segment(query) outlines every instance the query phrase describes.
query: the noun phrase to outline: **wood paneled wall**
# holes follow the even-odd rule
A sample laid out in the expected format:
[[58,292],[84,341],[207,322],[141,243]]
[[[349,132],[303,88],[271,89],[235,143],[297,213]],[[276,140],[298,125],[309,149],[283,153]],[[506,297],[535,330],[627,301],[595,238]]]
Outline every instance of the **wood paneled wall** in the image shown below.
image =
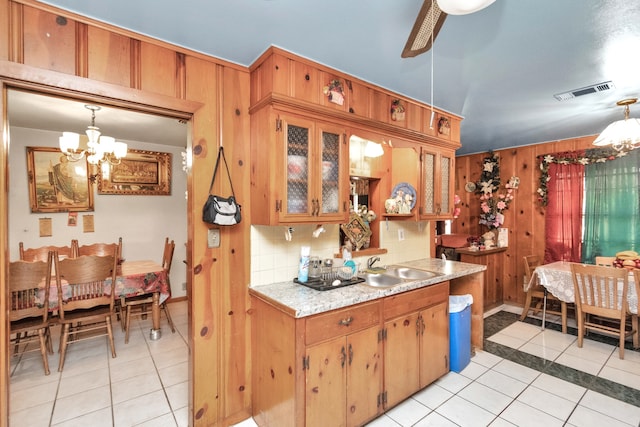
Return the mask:
[[[0,228],[0,241],[3,247],[0,257],[0,324],[2,340],[0,346],[0,426],[7,427],[9,407],[7,287],[5,270],[8,262],[7,212],[8,186],[6,182],[9,144],[6,115],[6,89],[13,86],[133,109],[191,119],[189,148],[194,158],[188,178],[188,211],[187,290],[190,303],[189,348],[190,387],[189,394],[191,424],[197,426],[230,425],[250,416],[251,387],[250,374],[250,323],[248,319],[249,247],[250,204],[249,197],[249,71],[245,68],[50,7],[31,0],[0,0],[0,81],[3,95],[0,110],[3,127],[3,149],[0,155],[0,206],[4,220]],[[206,200],[218,146],[225,146],[236,194],[243,207],[243,223],[222,229],[220,248],[207,248],[207,226],[201,220],[201,208]],[[220,179],[213,191],[220,194],[230,194],[229,186]]]
[[[515,192],[515,197],[505,214],[504,227],[508,228],[509,234],[508,248],[504,256],[504,266],[501,276],[503,287],[503,302],[507,304],[524,305],[523,279],[524,275],[523,257],[530,254],[544,255],[545,209],[537,202],[537,191],[540,173],[537,155],[590,148],[596,136],[590,136],[542,143],[533,145],[494,151],[500,158],[501,191],[512,175],[520,178],[520,186]],[[490,153],[480,153],[456,157],[455,190],[461,199],[461,214],[453,223],[452,232],[479,235],[487,232],[487,228],[478,224],[480,209],[479,195],[472,193],[467,193],[464,188],[466,182],[478,182],[482,171],[483,159]]]

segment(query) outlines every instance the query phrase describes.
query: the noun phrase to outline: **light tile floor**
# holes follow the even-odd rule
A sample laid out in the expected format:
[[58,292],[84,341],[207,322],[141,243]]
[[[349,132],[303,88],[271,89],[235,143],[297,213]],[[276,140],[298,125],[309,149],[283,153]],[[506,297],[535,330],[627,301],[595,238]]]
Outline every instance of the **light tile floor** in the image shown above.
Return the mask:
[[50,375],[44,376],[40,352],[27,353],[11,359],[10,372],[10,427],[72,426],[113,427],[136,426],[188,426],[188,354],[187,339],[188,319],[186,301],[168,304],[176,330],[173,335],[162,313],[162,337],[155,341],[150,340],[151,316],[144,320],[136,319],[131,331],[129,343],[124,344],[124,334],[119,323],[114,324],[115,342],[117,357],[111,358],[107,341],[104,337],[71,344],[68,349],[63,373],[57,371],[59,356],[57,352],[59,328],[53,329],[54,354],[49,356]]
[[[486,327],[493,316],[485,321],[485,329],[491,332],[485,343],[486,351],[477,351],[468,366],[460,373],[451,372],[370,423],[369,427],[426,426],[640,426],[640,353],[627,348],[624,360],[619,360],[616,346],[588,339],[582,349],[577,348],[575,335],[560,333],[553,322],[543,332],[535,321],[517,322],[514,314],[501,312],[498,326]],[[11,427],[36,426],[188,426],[187,329],[187,304],[182,302],[169,305],[178,331],[172,335],[163,316],[163,337],[156,342],[149,339],[150,319],[138,322],[127,346],[119,328],[115,329],[118,358],[110,358],[106,341],[96,346],[96,339],[70,346],[63,374],[57,372],[57,353],[50,357],[51,375],[44,376],[38,353],[11,359]],[[620,399],[613,398],[607,385],[619,386]],[[251,427],[256,425],[251,418],[236,426]]]

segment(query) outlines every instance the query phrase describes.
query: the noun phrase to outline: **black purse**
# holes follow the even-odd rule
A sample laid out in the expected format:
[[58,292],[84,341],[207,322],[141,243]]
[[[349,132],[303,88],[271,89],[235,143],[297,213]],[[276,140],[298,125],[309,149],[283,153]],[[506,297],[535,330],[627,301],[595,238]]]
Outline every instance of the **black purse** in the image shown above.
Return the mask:
[[219,150],[211,182],[209,193],[211,193],[221,157],[224,163],[232,193],[232,195],[226,198],[220,196],[209,194],[208,198],[203,208],[203,221],[210,224],[225,226],[235,225],[241,222],[241,205],[237,203],[234,192],[230,174],[226,159],[223,150],[222,145]]

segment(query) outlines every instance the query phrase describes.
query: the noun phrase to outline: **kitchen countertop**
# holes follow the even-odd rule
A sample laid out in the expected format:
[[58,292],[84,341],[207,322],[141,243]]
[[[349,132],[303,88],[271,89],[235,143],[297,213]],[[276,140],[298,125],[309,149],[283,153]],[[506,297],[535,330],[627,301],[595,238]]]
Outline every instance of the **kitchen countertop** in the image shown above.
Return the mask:
[[300,318],[369,301],[423,287],[472,274],[486,270],[486,266],[445,260],[438,258],[426,258],[417,260],[392,264],[440,273],[443,275],[425,280],[419,280],[411,281],[388,288],[376,288],[363,284],[358,284],[325,291],[318,291],[296,283],[289,281],[249,287],[249,293],[269,302],[294,317]]

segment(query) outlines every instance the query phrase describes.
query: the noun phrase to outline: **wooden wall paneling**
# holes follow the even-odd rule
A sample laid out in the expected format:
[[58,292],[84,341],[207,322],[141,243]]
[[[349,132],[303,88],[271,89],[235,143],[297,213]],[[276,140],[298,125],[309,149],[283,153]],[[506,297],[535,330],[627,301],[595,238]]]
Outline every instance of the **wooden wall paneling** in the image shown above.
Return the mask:
[[12,10],[13,3],[9,3],[9,0],[0,0],[0,30],[3,34],[0,35],[0,60],[13,60],[11,54],[13,45],[12,42],[14,39],[13,34],[21,33],[23,32],[15,27],[17,23],[19,28],[23,21],[16,22],[15,17],[16,13]]
[[384,123],[390,123],[390,113],[391,97],[387,94],[378,90],[372,90],[371,113],[371,119]]
[[306,101],[317,104],[322,93],[321,87],[318,75],[320,74],[317,68],[303,62],[291,61],[292,75],[290,79],[291,89],[291,96],[297,99]]
[[369,117],[370,113],[370,107],[369,102],[371,89],[360,83],[352,80],[348,80],[345,90],[349,91],[349,106],[348,111],[362,117]]
[[[501,260],[502,268],[498,268],[499,279],[501,288],[500,299],[503,303],[508,303],[518,295],[514,290],[515,280],[515,270],[517,258],[517,242],[514,242],[513,231],[518,222],[518,211],[515,202],[519,196],[519,190],[513,190],[514,199],[505,213],[505,221],[503,227],[508,228],[509,238],[509,245]],[[509,149],[500,151],[500,164],[501,186],[499,194],[505,193],[505,186],[509,181],[512,176],[518,176],[518,149]]]
[[407,101],[402,103],[405,107],[405,118],[406,126],[408,129],[420,132],[422,131],[423,115],[423,108],[417,104],[411,101]]
[[24,5],[23,12],[23,28],[24,32],[23,57],[24,64],[68,74],[76,75],[76,24],[74,20]]
[[[221,242],[223,270],[221,280],[221,305],[219,309],[222,328],[221,350],[222,400],[222,418],[235,424],[251,416],[250,408],[251,400],[251,323],[248,315],[250,304],[248,289],[250,278],[250,262],[251,254],[250,237],[251,211],[250,188],[250,159],[249,73],[219,66],[220,90],[218,110],[220,115],[225,153],[229,166],[236,196],[243,209],[243,219],[240,224],[232,227],[226,227],[221,230]],[[226,194],[232,193],[230,188],[221,193]]]
[[[8,171],[9,133],[7,115],[7,96],[5,84],[0,84],[0,129],[2,149],[0,153],[0,212],[2,212],[0,223],[0,274],[0,338],[0,383],[0,427],[8,427],[9,401],[9,385],[10,379],[9,375],[11,351],[8,346],[10,331],[8,315],[10,309],[8,304],[9,298],[9,290],[4,279],[8,277],[7,267],[9,263],[8,232],[8,200],[9,192]],[[0,10],[5,10],[6,5],[0,0]]]
[[[193,416],[193,425],[202,426],[215,424],[220,416],[219,400],[221,391],[221,355],[219,349],[219,343],[222,337],[220,308],[219,303],[222,297],[222,275],[226,258],[222,248],[207,248],[208,227],[201,219],[201,208],[209,195],[209,187],[218,149],[219,121],[217,76],[219,71],[217,65],[195,58],[187,57],[186,62],[187,79],[186,94],[188,98],[201,102],[205,105],[195,113],[193,120],[192,148],[193,160],[191,175],[189,204],[191,208],[188,213],[192,250],[191,271],[193,279],[190,297],[192,302],[191,311],[189,345],[191,361],[192,381],[190,385],[190,412]],[[226,239],[221,239],[227,248]]]
[[266,69],[265,71],[264,79],[271,79],[270,83],[263,88],[263,96],[264,96],[271,92],[291,96],[291,80],[293,73],[291,69],[292,65],[292,60],[282,55],[274,54],[271,62],[270,60],[270,69]]
[[140,47],[141,89],[147,91],[161,94],[169,96],[176,96],[176,82],[177,64],[176,51],[167,48],[142,41]]
[[127,87],[131,86],[131,38],[111,32],[100,28],[88,26],[88,78],[111,83]]

